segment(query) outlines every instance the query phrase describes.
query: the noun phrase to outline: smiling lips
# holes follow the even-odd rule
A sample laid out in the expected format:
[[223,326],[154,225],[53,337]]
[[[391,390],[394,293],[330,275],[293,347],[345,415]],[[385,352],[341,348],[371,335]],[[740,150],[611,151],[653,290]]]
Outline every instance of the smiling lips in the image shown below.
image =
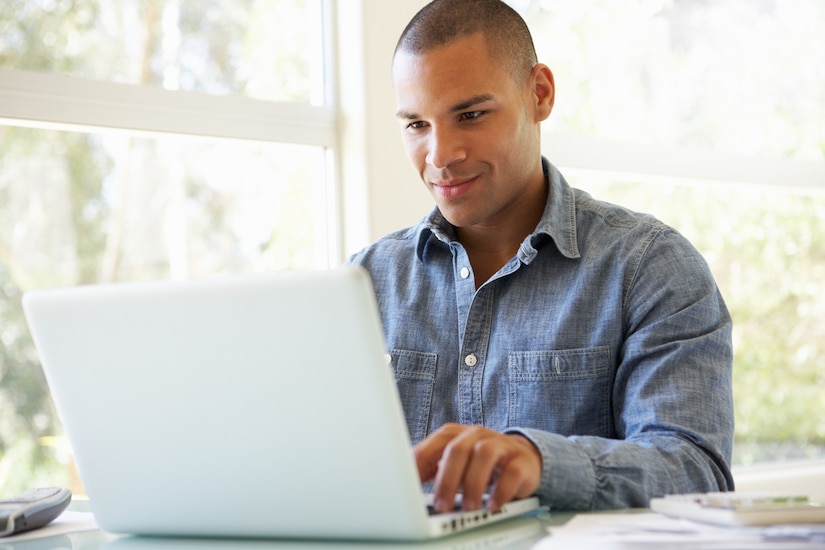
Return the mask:
[[479,176],[475,176],[470,178],[459,179],[443,180],[431,183],[435,193],[441,197],[448,200],[453,200],[461,198],[472,186],[478,180]]

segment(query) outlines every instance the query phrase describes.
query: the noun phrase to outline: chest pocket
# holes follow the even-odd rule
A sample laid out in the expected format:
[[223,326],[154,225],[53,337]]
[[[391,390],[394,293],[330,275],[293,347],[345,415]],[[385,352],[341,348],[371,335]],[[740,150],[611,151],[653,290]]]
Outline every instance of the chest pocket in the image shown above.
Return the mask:
[[591,435],[611,437],[612,416],[611,397],[612,375],[609,347],[599,347],[586,349],[513,352],[508,355],[509,392],[508,421],[510,427],[536,428],[564,435]]
[[432,402],[437,360],[437,354],[395,349],[389,351],[392,358],[392,366],[411,440],[414,445],[427,435],[430,413]]

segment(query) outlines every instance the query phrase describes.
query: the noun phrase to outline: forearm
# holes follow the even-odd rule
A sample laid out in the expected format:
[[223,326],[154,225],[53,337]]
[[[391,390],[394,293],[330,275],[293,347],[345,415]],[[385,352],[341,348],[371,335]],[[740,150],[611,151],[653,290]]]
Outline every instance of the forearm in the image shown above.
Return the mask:
[[732,478],[723,458],[674,434],[657,435],[620,440],[583,436],[566,437],[533,429],[513,429],[507,433],[519,433],[530,439],[542,455],[542,476],[537,496],[553,509],[582,510],[639,507],[647,507],[651,498],[670,493],[720,491],[732,489]]

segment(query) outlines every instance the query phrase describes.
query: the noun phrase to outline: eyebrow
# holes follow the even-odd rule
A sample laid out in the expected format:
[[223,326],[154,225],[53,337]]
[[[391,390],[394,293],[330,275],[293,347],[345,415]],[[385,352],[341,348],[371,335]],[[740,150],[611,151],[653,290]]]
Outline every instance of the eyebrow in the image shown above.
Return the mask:
[[[449,110],[449,112],[454,113],[466,110],[480,103],[494,99],[492,94],[479,94],[453,105]],[[396,112],[396,117],[400,119],[412,120],[421,118],[418,114],[408,111],[400,110]]]

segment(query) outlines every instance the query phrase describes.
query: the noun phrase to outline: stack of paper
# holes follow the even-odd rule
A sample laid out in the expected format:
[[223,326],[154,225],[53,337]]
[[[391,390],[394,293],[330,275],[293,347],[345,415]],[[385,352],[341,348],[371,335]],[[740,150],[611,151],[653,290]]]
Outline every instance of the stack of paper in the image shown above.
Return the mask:
[[551,550],[577,548],[582,549],[679,548],[695,548],[727,550],[732,549],[825,549],[825,524],[735,528],[717,526],[681,519],[670,518],[656,513],[607,513],[591,514],[578,514],[563,526],[550,528],[550,535],[536,545],[533,550]]

